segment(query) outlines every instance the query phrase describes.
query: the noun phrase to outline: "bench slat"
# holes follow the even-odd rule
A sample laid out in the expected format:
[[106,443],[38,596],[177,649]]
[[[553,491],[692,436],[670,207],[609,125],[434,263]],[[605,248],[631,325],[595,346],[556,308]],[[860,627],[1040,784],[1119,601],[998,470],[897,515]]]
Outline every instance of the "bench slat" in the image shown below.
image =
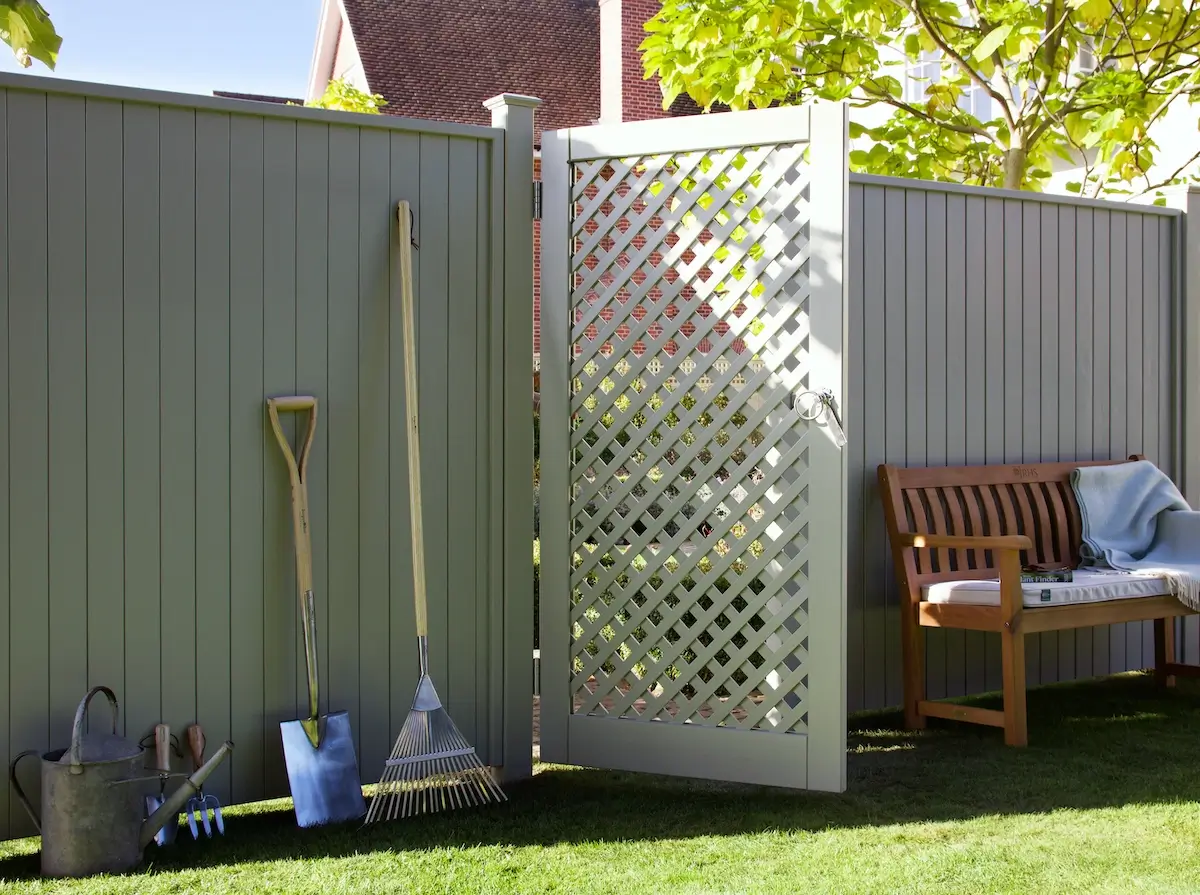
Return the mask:
[[[959,534],[948,529],[940,490],[932,488],[923,489],[924,499],[928,503],[933,522],[932,533]],[[944,548],[936,551],[938,567],[936,571],[945,572],[952,570],[951,557],[952,550]]]

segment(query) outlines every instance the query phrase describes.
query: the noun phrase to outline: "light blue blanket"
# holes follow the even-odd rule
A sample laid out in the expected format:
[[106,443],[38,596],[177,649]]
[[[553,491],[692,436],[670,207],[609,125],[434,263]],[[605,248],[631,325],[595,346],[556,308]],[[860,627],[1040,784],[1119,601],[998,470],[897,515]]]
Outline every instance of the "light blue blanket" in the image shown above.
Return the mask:
[[1200,610],[1200,512],[1194,512],[1169,478],[1149,461],[1137,461],[1121,464],[1078,468],[1071,474],[1071,484],[1079,503],[1082,519],[1082,558],[1084,566],[1161,574],[1169,583],[1173,594],[1190,608]]

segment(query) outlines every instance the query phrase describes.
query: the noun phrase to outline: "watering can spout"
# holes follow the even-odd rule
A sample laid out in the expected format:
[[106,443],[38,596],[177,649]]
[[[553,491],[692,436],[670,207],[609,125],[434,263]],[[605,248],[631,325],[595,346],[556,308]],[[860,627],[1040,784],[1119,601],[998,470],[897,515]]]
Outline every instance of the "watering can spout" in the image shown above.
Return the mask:
[[233,749],[233,743],[227,740],[214,754],[214,755],[181,784],[179,788],[142,824],[141,843],[143,849],[150,844],[159,830],[168,822],[173,820],[182,812],[187,801],[200,789],[204,782]]

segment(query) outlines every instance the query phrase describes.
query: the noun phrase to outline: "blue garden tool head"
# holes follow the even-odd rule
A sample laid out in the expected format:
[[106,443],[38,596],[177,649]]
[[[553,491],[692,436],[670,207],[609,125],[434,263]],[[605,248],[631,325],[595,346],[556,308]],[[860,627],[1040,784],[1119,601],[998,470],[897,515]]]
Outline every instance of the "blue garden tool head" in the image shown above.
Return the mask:
[[341,711],[319,718],[318,744],[315,748],[301,720],[287,721],[280,724],[289,781],[298,826],[304,827],[351,821],[362,817],[366,812],[348,712]]

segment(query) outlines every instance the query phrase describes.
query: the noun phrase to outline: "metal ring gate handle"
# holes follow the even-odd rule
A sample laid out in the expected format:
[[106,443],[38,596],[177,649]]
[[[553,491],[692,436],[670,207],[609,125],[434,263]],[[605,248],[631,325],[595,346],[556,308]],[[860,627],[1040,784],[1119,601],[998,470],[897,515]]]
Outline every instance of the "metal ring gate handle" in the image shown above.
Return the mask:
[[[796,394],[795,401],[796,410],[801,419],[808,421],[816,421],[825,413],[828,407],[827,402],[827,393],[819,390],[807,390]],[[805,398],[811,398],[811,405],[806,409],[802,403]]]
[[[798,416],[807,422],[818,422],[824,418],[823,424],[829,429],[838,447],[842,447],[848,442],[837,410],[833,392],[828,389],[811,389],[796,393],[794,400],[794,406]],[[805,405],[805,398],[811,399],[809,404]]]

